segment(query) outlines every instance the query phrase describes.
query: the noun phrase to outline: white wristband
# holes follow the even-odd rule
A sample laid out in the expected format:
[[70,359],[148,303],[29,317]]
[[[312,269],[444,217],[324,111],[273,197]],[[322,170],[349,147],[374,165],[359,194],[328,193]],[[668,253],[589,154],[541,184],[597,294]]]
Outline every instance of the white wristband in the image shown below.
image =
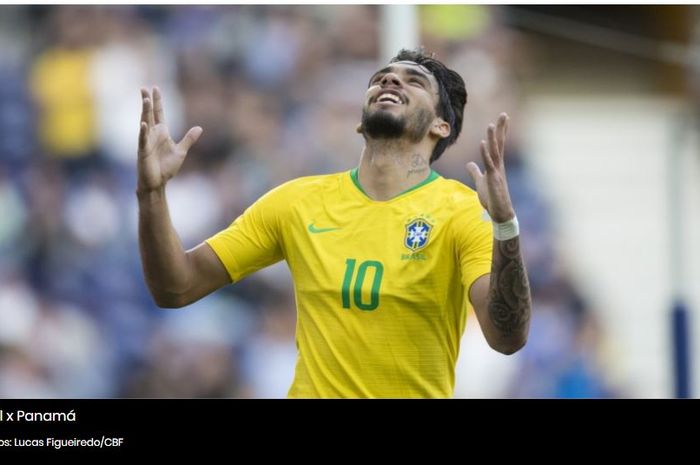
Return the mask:
[[517,237],[519,234],[519,224],[516,215],[512,219],[503,223],[499,223],[493,222],[493,234],[495,240],[501,241],[505,241]]

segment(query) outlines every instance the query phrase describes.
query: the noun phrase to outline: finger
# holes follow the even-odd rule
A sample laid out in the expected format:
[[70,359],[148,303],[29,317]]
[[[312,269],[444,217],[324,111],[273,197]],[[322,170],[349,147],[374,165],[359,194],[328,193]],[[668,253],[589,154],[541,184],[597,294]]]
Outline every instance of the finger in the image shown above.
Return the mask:
[[153,87],[154,119],[156,124],[165,123],[164,110],[163,111],[162,97],[161,93],[158,87]]
[[142,105],[141,122],[145,122],[147,125],[149,121],[148,112],[149,112],[147,102],[149,98],[149,94],[147,90],[143,88],[141,88]]
[[466,165],[467,172],[469,173],[473,180],[475,184],[483,177],[483,175],[480,170],[477,164],[473,162],[471,162]]
[[496,137],[496,129],[494,124],[490,124],[487,131],[488,139],[488,148],[493,160],[494,165],[498,166],[500,158],[500,153],[497,142]]
[[178,144],[179,147],[183,149],[187,152],[191,147],[200,137],[203,131],[202,127],[196,126],[189,130]]
[[144,122],[140,122],[139,141],[139,153],[140,153],[145,149],[147,140],[148,125]]
[[147,97],[143,99],[142,117],[142,121],[146,122],[150,128],[154,125],[153,107],[151,98]]
[[498,143],[499,153],[502,159],[504,155],[505,151],[505,140],[507,132],[509,118],[507,114],[504,112],[499,115],[496,137]]
[[482,159],[484,163],[486,172],[491,171],[495,169],[493,161],[486,147],[486,141],[482,140],[480,144],[480,148]]

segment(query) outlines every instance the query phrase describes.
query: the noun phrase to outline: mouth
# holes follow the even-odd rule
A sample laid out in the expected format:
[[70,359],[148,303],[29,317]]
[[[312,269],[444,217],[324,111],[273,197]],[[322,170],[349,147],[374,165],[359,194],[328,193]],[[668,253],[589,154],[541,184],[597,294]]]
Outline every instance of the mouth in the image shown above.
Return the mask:
[[383,91],[379,93],[378,97],[375,98],[374,102],[378,104],[387,105],[391,106],[394,105],[401,105],[405,103],[403,99],[399,93],[395,91],[390,91],[386,90],[388,91]]

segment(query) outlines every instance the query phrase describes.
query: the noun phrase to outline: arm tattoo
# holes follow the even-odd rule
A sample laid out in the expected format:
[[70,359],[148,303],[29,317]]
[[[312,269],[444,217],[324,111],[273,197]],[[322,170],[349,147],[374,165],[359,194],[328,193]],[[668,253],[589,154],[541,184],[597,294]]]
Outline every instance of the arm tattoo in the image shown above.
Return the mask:
[[517,336],[521,334],[526,335],[529,325],[531,309],[531,300],[528,277],[520,251],[519,236],[509,240],[503,241],[494,240],[494,251],[489,294],[488,313],[493,324],[503,337]]

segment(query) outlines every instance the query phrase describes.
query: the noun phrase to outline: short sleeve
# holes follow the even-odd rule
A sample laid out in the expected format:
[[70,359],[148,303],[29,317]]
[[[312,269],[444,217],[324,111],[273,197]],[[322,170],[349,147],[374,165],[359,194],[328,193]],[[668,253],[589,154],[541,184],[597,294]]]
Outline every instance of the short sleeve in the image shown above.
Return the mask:
[[467,297],[474,282],[480,277],[491,272],[493,241],[492,223],[487,213],[476,200],[457,212],[452,225],[458,259],[461,272],[461,280],[467,291]]
[[285,206],[281,201],[278,188],[267,193],[248,208],[228,227],[205,241],[214,251],[225,267],[232,281],[236,282],[260,269],[273,264],[283,259],[280,230],[279,226],[282,222],[280,216],[284,215]]

